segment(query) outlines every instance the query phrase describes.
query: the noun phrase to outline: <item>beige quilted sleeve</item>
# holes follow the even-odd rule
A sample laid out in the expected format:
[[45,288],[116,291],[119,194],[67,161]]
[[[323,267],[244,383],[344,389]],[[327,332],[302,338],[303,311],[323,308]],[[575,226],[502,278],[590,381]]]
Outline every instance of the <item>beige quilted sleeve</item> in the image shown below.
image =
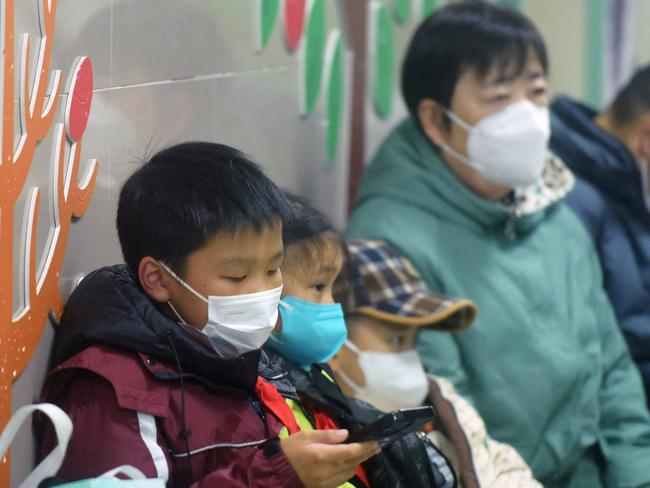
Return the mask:
[[[495,441],[488,436],[484,422],[474,407],[456,392],[452,384],[443,378],[431,377],[438,384],[443,396],[455,409],[458,420],[470,446],[472,452],[473,462],[481,488],[543,488],[541,484],[534,479],[531,470],[515,449],[509,445]],[[450,459],[455,468],[458,469],[458,459],[454,452],[454,446],[444,435],[435,431],[428,434],[431,439]]]

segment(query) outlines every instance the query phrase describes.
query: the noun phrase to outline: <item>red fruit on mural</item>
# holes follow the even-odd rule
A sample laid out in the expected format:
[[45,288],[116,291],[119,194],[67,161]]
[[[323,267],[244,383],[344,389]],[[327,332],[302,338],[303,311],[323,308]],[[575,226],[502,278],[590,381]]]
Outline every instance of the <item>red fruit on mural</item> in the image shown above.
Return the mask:
[[67,128],[67,135],[70,140],[77,143],[81,138],[85,130],[89,116],[92,98],[93,82],[93,74],[91,61],[88,57],[83,56],[77,58],[72,67],[69,86],[70,90],[67,100],[65,114],[65,124]]
[[286,42],[287,46],[290,51],[295,51],[298,47],[303,33],[305,14],[306,0],[285,0],[284,5],[284,18]]

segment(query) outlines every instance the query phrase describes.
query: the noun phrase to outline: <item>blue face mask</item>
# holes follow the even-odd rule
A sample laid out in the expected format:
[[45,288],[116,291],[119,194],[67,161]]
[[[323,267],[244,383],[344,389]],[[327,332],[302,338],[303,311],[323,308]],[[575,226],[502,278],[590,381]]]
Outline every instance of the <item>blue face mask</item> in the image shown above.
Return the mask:
[[282,333],[272,333],[266,345],[270,348],[301,367],[307,367],[312,364],[325,362],[336,354],[347,338],[347,330],[341,305],[337,303],[333,304],[319,304],[305,301],[289,295],[281,300],[279,309],[282,320]]

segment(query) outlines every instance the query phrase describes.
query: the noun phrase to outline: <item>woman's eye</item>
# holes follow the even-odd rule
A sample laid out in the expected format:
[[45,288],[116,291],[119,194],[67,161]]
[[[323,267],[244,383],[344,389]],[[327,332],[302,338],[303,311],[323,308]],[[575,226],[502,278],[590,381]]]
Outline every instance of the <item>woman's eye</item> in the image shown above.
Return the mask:
[[232,276],[228,276],[224,277],[226,280],[237,283],[242,282],[246,277],[246,275],[242,276],[238,276],[236,277]]
[[505,94],[498,94],[500,95],[495,95],[492,99],[493,102],[503,102],[509,100],[509,95]]
[[545,96],[547,93],[546,88],[544,87],[540,88],[538,88],[534,90],[534,96]]
[[277,274],[279,270],[279,268],[274,268],[276,269],[270,270],[267,273],[268,276],[273,276]]

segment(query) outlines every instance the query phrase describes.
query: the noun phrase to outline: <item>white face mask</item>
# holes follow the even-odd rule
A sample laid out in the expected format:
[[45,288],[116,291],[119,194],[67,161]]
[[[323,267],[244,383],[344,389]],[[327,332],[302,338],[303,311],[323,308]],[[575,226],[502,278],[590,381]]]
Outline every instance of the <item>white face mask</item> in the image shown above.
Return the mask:
[[464,156],[446,144],[442,144],[442,149],[474,169],[491,182],[511,188],[530,185],[536,182],[541,176],[544,166],[550,134],[550,121],[548,108],[534,104],[526,99],[512,104],[498,112],[483,118],[472,127],[451,111],[446,111],[450,118],[468,132],[467,149],[468,156]]
[[397,409],[421,406],[428,394],[428,381],[422,364],[416,349],[397,353],[388,353],[372,351],[362,351],[351,342],[346,340],[343,345],[358,355],[358,364],[365,378],[365,386],[362,387],[356,384],[342,371],[336,374],[354,391],[354,397],[363,400],[381,410],[388,412]]
[[[276,324],[278,316],[278,307],[282,291],[282,285],[276,288],[254,293],[230,296],[212,296],[204,297],[183,280],[161,261],[159,264],[177,280],[184,287],[208,305],[208,322],[200,331],[209,339],[216,353],[225,358],[233,358],[250,351],[260,349],[270,336]],[[170,302],[168,303],[181,322],[185,322]]]

